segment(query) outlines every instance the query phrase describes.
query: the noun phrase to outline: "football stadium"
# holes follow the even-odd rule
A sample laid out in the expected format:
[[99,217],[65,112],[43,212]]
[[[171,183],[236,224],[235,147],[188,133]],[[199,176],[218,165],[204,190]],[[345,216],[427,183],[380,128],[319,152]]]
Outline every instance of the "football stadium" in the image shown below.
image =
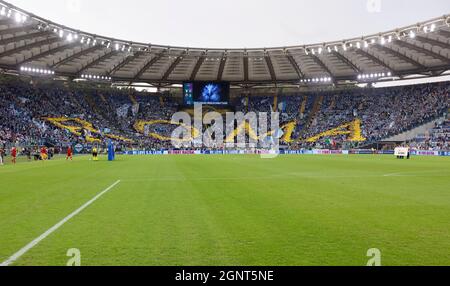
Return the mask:
[[449,9],[428,19],[417,19],[407,25],[351,38],[339,38],[339,34],[331,41],[309,44],[298,38],[298,45],[258,48],[210,48],[144,43],[71,27],[4,1],[0,3],[0,266],[382,266],[450,266],[450,20]]

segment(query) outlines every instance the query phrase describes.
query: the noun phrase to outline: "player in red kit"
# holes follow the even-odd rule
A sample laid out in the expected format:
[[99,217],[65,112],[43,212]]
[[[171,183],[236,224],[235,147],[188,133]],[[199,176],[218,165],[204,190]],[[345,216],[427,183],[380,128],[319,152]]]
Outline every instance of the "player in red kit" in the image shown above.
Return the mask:
[[45,146],[41,148],[41,160],[46,161],[48,158],[48,151],[46,147]]
[[67,155],[66,159],[67,161],[70,157],[71,162],[73,159],[73,152],[71,146],[69,146],[67,150]]
[[14,164],[16,164],[17,152],[16,146],[15,148],[14,146],[11,150],[12,162]]

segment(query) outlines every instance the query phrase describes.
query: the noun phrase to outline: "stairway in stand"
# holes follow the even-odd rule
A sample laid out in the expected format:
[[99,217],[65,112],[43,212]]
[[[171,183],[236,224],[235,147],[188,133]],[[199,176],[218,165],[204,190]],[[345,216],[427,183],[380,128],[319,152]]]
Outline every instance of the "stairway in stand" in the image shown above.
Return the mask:
[[336,106],[336,99],[333,95],[332,100],[330,106],[330,110],[334,110],[334,109]]
[[299,114],[304,115],[306,110],[306,106],[308,101],[308,96],[304,96],[303,99],[300,109],[300,110]]
[[93,99],[91,95],[86,94],[85,97],[85,99],[89,106],[93,111],[98,113],[99,111],[99,109],[98,109],[94,99]]
[[107,100],[106,99],[103,94],[98,95],[100,96],[100,99],[104,102],[102,103],[108,104]]
[[305,125],[302,131],[302,135],[306,132],[314,121],[318,113],[321,109],[324,98],[324,96],[316,96],[313,107],[309,115]]
[[278,96],[277,93],[274,97],[273,104],[273,110],[274,112],[278,111]]
[[137,105],[138,103],[136,99],[132,93],[129,93],[128,96],[133,105]]
[[109,113],[106,111],[111,107],[107,103],[101,108],[100,109],[93,95],[87,94],[85,96],[86,101],[91,109],[95,113],[100,115],[105,119],[109,119]]
[[76,96],[72,93],[70,91],[69,96],[69,97],[73,103],[77,106],[78,110],[83,110],[83,108]]

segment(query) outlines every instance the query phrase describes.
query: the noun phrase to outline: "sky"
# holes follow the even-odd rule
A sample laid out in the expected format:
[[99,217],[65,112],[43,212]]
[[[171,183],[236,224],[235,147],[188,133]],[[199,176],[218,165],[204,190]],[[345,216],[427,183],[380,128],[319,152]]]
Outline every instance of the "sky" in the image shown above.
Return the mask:
[[307,1],[299,0],[148,0],[8,0],[6,1],[37,15],[70,27],[100,35],[131,41],[165,45],[210,48],[256,48],[311,44],[362,36],[389,30],[437,17],[450,13],[450,0],[313,0]]

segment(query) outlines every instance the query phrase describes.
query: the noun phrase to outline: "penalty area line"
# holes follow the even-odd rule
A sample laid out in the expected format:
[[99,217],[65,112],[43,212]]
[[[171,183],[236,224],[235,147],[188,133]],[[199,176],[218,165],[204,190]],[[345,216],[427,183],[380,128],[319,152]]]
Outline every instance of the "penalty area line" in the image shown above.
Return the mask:
[[5,261],[0,264],[0,266],[8,266],[16,261],[34,247],[47,237],[58,229],[72,218],[77,215],[97,200],[112,189],[122,181],[120,179],[113,184],[98,194],[79,208],[70,214],[52,227],[31,242],[18,251]]

